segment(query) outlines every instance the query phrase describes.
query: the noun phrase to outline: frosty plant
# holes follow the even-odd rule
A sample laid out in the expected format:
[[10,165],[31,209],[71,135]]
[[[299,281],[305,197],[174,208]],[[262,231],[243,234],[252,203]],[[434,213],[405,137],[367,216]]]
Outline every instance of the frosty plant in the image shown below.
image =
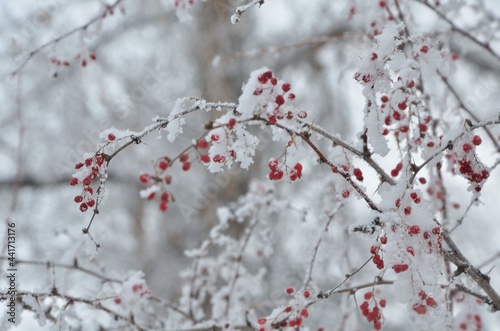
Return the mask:
[[[469,211],[481,201],[483,190],[499,164],[500,146],[498,132],[500,116],[496,110],[489,119],[480,117],[464,103],[454,86],[452,73],[460,63],[460,56],[442,44],[441,32],[422,34],[413,31],[414,19],[407,1],[374,1],[372,7],[374,18],[367,24],[365,35],[369,43],[360,58],[352,78],[360,85],[364,108],[355,115],[362,129],[351,142],[321,125],[317,109],[300,106],[298,101],[308,98],[307,86],[298,90],[286,76],[265,66],[250,72],[237,102],[219,102],[193,97],[178,98],[169,114],[160,112],[150,125],[139,131],[110,128],[101,133],[95,152],[83,156],[69,182],[77,190],[73,199],[81,212],[93,214],[83,232],[100,248],[92,236],[93,223],[108,192],[106,186],[108,176],[113,170],[115,156],[142,144],[147,136],[157,134],[169,144],[177,144],[187,124],[196,123],[197,132],[188,137],[190,141],[175,155],[166,153],[155,159],[150,168],[137,169],[137,179],[142,186],[139,196],[167,215],[175,206],[177,193],[171,184],[194,171],[216,173],[237,169],[243,171],[255,166],[260,142],[257,132],[265,129],[272,134],[273,155],[265,155],[266,176],[252,181],[246,194],[217,210],[217,221],[200,245],[184,252],[192,261],[192,266],[180,273],[181,285],[175,304],[155,296],[139,271],[117,279],[94,273],[77,265],[51,265],[102,280],[99,299],[84,299],[59,293],[55,285],[50,293],[19,292],[27,308],[44,318],[48,316],[62,325],[68,325],[73,317],[64,313],[69,306],[83,305],[104,313],[108,319],[99,326],[145,330],[320,330],[372,328],[379,331],[391,322],[396,307],[405,307],[407,314],[418,330],[482,330],[485,307],[494,312],[500,311],[500,296],[490,281],[490,275],[470,262],[452,232],[463,223]],[[289,248],[307,255],[307,266],[301,269],[300,281],[291,284],[283,277],[271,284],[266,277],[273,272],[279,274],[287,259],[275,252],[278,240],[290,240]],[[457,33],[496,60],[500,60],[498,53],[487,43],[458,27],[446,15],[445,7],[454,1],[412,1],[420,9],[430,11]],[[458,203],[450,192],[449,182],[461,180],[466,186],[467,201]],[[247,11],[266,4],[255,0],[237,8],[232,18],[233,24],[239,22]],[[184,18],[199,1],[174,0],[179,16]],[[341,241],[320,264],[319,257],[329,236]],[[361,218],[348,216],[348,208],[353,205],[364,211]],[[328,327],[325,314],[336,314],[337,324]],[[298,223],[288,224],[297,216],[311,226],[308,230]],[[213,120],[200,123],[201,112],[208,112]],[[311,202],[303,209],[295,207],[307,197]],[[352,6],[349,16],[356,17],[358,8]],[[304,242],[310,245],[305,253],[300,244]],[[271,290],[279,291],[279,295],[270,298]],[[336,309],[324,309],[332,301]]]

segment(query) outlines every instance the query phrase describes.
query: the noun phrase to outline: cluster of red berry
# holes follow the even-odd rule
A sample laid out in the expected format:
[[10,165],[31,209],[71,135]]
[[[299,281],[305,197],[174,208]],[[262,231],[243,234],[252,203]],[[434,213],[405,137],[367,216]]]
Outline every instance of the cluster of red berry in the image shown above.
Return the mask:
[[418,295],[420,299],[420,303],[415,303],[412,308],[417,314],[422,315],[426,314],[428,308],[433,308],[437,306],[435,299],[425,293],[425,291],[421,290]]
[[482,164],[479,164],[474,154],[474,146],[478,146],[482,143],[482,139],[479,136],[475,135],[472,139],[470,143],[469,142],[462,144],[462,149],[467,155],[459,160],[457,161],[458,165],[458,169],[460,173],[468,180],[472,183],[476,183],[477,184],[474,189],[478,192],[482,190],[480,185],[483,181],[489,177],[489,173]]
[[[170,184],[172,180],[172,176],[165,173],[170,166],[169,160],[165,157],[158,159],[155,168],[157,174],[153,175],[146,173],[141,173],[139,176],[139,181],[144,184],[149,184],[151,189],[155,185],[159,186],[159,191],[161,191],[159,209],[163,212],[167,211],[171,195],[167,192],[166,185]],[[146,198],[149,200],[153,200],[155,198],[157,191],[152,190]],[[189,162],[187,160],[182,164],[184,169],[184,165]]]
[[[363,316],[366,318],[369,323],[373,323],[374,330],[381,330],[382,326],[382,317],[381,308],[385,308],[386,304],[386,299],[381,299],[377,302],[376,296],[371,292],[366,292],[364,295],[364,300],[360,306],[361,311]],[[373,308],[370,310],[370,306]]]
[[75,196],[74,201],[80,205],[79,207],[82,212],[84,212],[91,208],[95,206],[95,201],[93,197],[94,192],[91,186],[92,182],[97,178],[98,178],[102,168],[106,168],[105,156],[97,152],[93,157],[87,158],[84,162],[80,162],[75,165],[75,169],[79,171],[84,177],[81,181],[75,177],[71,177],[70,182],[71,185],[74,186],[81,182],[83,186],[82,194]]
[[[284,313],[286,313],[288,317],[284,319],[276,327],[284,328],[288,326],[288,327],[293,328],[297,328],[301,327],[303,323],[303,319],[309,317],[309,313],[307,309],[303,307],[295,309],[295,313],[292,313],[293,308],[290,306],[286,306],[283,310]],[[264,317],[257,319],[258,324],[262,326],[268,323],[268,320]],[[292,296],[295,292],[294,288],[289,287],[285,289],[285,293]],[[301,293],[305,299],[309,299],[311,295],[310,290],[306,290]],[[265,329],[264,327],[260,327],[257,331],[264,331]]]
[[[279,165],[278,160],[272,159],[268,162],[268,166],[270,169],[269,178],[272,180],[278,180],[282,179],[284,175],[284,171],[280,169],[279,170]],[[302,167],[301,163],[296,163],[292,169],[288,172],[289,177],[291,181],[294,181],[301,178],[302,176],[302,171],[303,167]]]
[[[275,124],[279,120],[285,119],[291,120],[296,116],[301,119],[305,119],[307,116],[307,112],[300,110],[296,114],[291,110],[284,110],[282,106],[286,103],[286,100],[293,100],[296,98],[295,94],[291,92],[291,85],[288,83],[282,83],[273,75],[272,71],[267,71],[256,77],[261,86],[256,88],[253,94],[256,96],[262,95],[265,90],[271,95],[277,94],[274,98],[275,107],[272,111],[268,110],[268,119],[271,124]],[[263,106],[267,108],[267,105]]]

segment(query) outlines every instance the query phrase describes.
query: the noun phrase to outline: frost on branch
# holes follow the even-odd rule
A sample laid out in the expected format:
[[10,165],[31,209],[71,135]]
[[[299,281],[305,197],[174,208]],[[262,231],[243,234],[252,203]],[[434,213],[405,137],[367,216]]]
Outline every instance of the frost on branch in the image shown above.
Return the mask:
[[[192,312],[195,320],[201,320],[211,315],[210,326],[237,325],[247,325],[246,318],[248,307],[252,306],[253,300],[262,294],[260,285],[266,273],[263,259],[268,258],[273,252],[273,236],[269,227],[272,215],[284,211],[285,203],[275,199],[271,185],[259,182],[252,182],[249,193],[227,207],[218,210],[219,223],[211,229],[209,238],[204,241],[199,248],[186,251],[186,255],[194,260],[192,267],[183,273],[184,284],[179,306],[182,310]],[[234,233],[233,227],[245,227],[241,233]],[[214,250],[220,253],[213,255]],[[210,303],[208,308],[206,302]],[[205,324],[200,323],[200,327]]]

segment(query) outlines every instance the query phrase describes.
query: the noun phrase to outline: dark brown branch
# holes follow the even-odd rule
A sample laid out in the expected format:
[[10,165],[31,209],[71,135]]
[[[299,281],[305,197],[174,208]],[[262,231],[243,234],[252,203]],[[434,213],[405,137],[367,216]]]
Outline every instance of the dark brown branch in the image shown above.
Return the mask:
[[446,259],[457,266],[457,270],[456,275],[463,273],[467,274],[485,293],[487,297],[485,301],[494,311],[500,311],[500,296],[492,287],[490,283],[490,278],[472,265],[460,251],[456,245],[446,232],[442,233],[443,238],[449,246],[450,250],[442,250]]

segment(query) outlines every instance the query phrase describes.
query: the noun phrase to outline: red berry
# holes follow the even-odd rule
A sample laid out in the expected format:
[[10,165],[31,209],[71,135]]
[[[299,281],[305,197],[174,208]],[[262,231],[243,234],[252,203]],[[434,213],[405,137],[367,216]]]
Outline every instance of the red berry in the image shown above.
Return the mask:
[[398,121],[401,119],[401,115],[398,111],[394,111],[393,116],[394,119]]
[[408,88],[412,88],[416,85],[415,84],[414,80],[412,80],[408,82],[407,85]]
[[75,165],[75,169],[79,169],[83,167],[85,165],[81,162],[80,162]]
[[79,203],[83,201],[83,197],[81,196],[75,196],[74,201],[77,203]]
[[219,135],[215,134],[212,134],[211,136],[211,140],[214,141],[214,142],[219,140]]
[[107,137],[109,141],[114,141],[116,138],[114,134],[110,133]]
[[188,171],[190,169],[191,163],[189,162],[184,162],[182,166],[183,171]]
[[188,161],[189,157],[189,155],[187,154],[182,154],[180,157],[180,162],[184,162]]
[[95,204],[95,200],[91,199],[87,201],[88,208],[89,207],[93,207]]
[[420,233],[420,227],[418,225],[414,225],[410,227],[409,232],[410,235],[416,235]]
[[77,185],[78,183],[78,179],[74,177],[73,176],[70,180],[70,185],[73,186]]
[[399,171],[397,169],[393,169],[391,172],[391,176],[393,177],[397,177],[399,175]]
[[257,96],[262,94],[263,90],[261,88],[257,88],[254,92],[253,95]]
[[302,309],[301,314],[303,317],[307,318],[308,316],[308,310],[306,309]]
[[228,123],[228,127],[231,128],[233,128],[236,123],[236,119],[232,118],[231,118]]
[[153,200],[155,196],[155,192],[153,192],[146,198],[149,200]]
[[436,302],[432,297],[428,297],[426,300],[426,302],[427,306],[434,307],[438,304]]
[[379,1],[379,6],[383,8],[384,7],[386,6],[386,2],[384,1]]
[[201,161],[205,163],[206,163],[210,162],[210,158],[209,155],[205,154],[204,154],[200,156]]
[[342,197],[344,198],[348,198],[350,196],[350,192],[348,190],[344,190],[342,193]]
[[426,45],[425,45],[421,47],[420,51],[423,53],[427,53],[429,49],[430,48]]
[[371,299],[373,294],[371,293],[373,292],[366,292],[364,295],[364,299],[367,300]]
[[169,167],[169,163],[164,159],[161,159],[158,164],[158,167],[163,171],[164,171]]
[[87,177],[83,179],[83,182],[82,180],[83,185],[87,186],[91,184],[91,179],[88,177]]
[[81,62],[81,66],[84,67],[87,65],[87,62],[84,58]]
[[88,192],[91,196],[93,194],[93,190],[92,187],[85,187],[87,188],[84,188],[84,191]]
[[303,168],[301,164],[302,163],[296,163],[294,167],[294,169],[298,171],[299,172],[301,172]]
[[150,179],[150,175],[146,173],[141,173],[143,174],[140,174],[139,178],[140,182],[146,184]]
[[86,203],[82,203],[79,208],[80,208],[81,213],[82,212],[85,212],[88,208],[87,204]]
[[300,111],[299,111],[297,116],[302,119],[303,119],[307,117],[307,112],[306,112],[302,110]]
[[472,146],[470,144],[466,143],[463,146],[463,151],[467,153],[472,150]]
[[395,272],[396,273],[400,273],[405,271],[408,270],[408,265],[406,264],[397,264],[392,267]]
[[382,308],[385,308],[386,306],[386,300],[385,299],[381,299],[379,303]]
[[405,110],[407,107],[406,99],[405,101],[398,103],[398,108],[401,110]]
[[286,83],[282,85],[282,89],[285,93],[289,91],[291,89],[291,85],[288,83]]
[[307,290],[303,292],[304,299],[305,297],[306,299],[310,297],[310,292]]
[[405,215],[410,215],[411,213],[411,207],[406,207],[404,210]]
[[426,314],[426,310],[427,311],[425,306],[421,304],[416,304],[413,306],[413,310],[418,313],[416,314],[422,315]]
[[275,102],[280,106],[284,104],[285,102],[285,101],[282,95],[278,95],[276,98]]
[[426,184],[426,179],[424,177],[420,177],[419,180],[420,183],[422,184]]
[[296,94],[290,93],[288,96],[288,97],[290,100],[294,100],[296,96],[294,95]]
[[204,149],[208,147],[208,142],[204,139],[200,139],[198,142],[198,147]]
[[263,325],[266,323],[266,318],[259,318],[258,320],[258,324]]
[[94,61],[96,60],[96,55],[94,53],[90,53],[89,56],[90,59]]
[[277,85],[278,81],[277,78],[273,77],[272,79],[271,77],[271,84],[273,85]]
[[381,237],[380,240],[381,244],[385,244],[383,245],[387,244],[387,238],[385,235]]
[[85,165],[87,166],[91,166],[92,162],[92,158],[87,158],[85,161]]
[[286,288],[286,292],[288,295],[292,295],[295,291],[294,288],[288,287],[290,288]]
[[472,143],[477,146],[481,144],[482,142],[482,140],[480,136],[476,135],[475,135],[472,140]]
[[122,300],[123,299],[117,298],[114,299],[115,304],[121,304]]
[[384,95],[381,97],[381,101],[384,103],[387,103],[389,100],[388,96]]
[[453,58],[451,59],[455,61],[459,59],[459,55],[457,53],[453,53],[451,57]]
[[423,123],[420,123],[419,125],[419,129],[422,133],[423,132],[427,131],[427,125]]
[[379,56],[375,53],[372,53],[371,57],[371,61],[375,61],[378,57]]

